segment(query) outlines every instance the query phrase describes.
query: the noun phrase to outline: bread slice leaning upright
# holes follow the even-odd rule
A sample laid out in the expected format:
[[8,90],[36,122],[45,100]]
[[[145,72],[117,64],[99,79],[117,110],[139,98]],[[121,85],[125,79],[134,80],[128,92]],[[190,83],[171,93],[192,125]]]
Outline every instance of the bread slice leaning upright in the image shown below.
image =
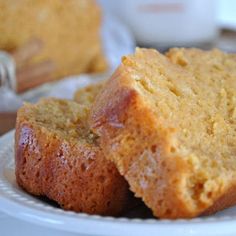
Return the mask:
[[121,174],[125,177],[136,196],[141,197],[147,206],[151,208],[155,216],[162,218],[191,218],[207,212],[214,212],[236,203],[236,57],[218,50],[204,51],[193,49],[173,49],[165,56],[152,49],[137,49],[134,55],[123,57],[122,62],[105,87],[93,105],[90,120],[91,129],[99,136],[99,141],[104,153],[108,159],[113,161]]
[[97,142],[97,136],[90,131],[87,125],[87,118],[90,108],[88,105],[84,106],[73,101],[49,98],[43,99],[36,104],[26,104],[18,110],[17,117],[15,139],[15,149],[16,177],[18,184],[28,192],[34,195],[45,196],[57,202],[63,209],[92,214],[111,215],[119,214],[126,208],[130,195],[127,183],[117,170],[114,164],[110,161],[106,160]]

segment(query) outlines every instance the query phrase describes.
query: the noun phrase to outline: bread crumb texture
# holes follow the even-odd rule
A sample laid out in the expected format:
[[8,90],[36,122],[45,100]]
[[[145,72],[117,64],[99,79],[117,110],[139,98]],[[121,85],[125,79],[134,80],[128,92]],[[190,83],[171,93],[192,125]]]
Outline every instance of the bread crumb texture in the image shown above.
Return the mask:
[[235,54],[228,54],[216,49],[209,51],[204,51],[197,49],[172,48],[165,56],[152,49],[137,49],[134,55],[123,57],[121,65],[108,82],[93,106],[90,120],[92,129],[100,138],[101,146],[107,158],[113,161],[122,175],[124,175],[135,194],[142,199],[152,210],[155,216],[162,218],[190,218],[208,211],[216,211],[236,203],[236,198],[232,199],[229,198],[236,189],[236,58]]
[[84,105],[88,107],[91,107],[95,100],[97,96],[100,92],[104,86],[105,85],[105,81],[103,81],[101,82],[92,84],[85,87],[79,89],[75,92],[74,96],[74,100],[80,104]]

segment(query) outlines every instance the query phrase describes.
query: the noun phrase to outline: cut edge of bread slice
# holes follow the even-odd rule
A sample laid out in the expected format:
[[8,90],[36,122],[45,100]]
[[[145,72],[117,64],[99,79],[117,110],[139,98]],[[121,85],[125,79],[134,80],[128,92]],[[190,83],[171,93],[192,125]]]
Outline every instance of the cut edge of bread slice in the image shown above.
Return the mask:
[[189,65],[193,61],[194,67],[186,68],[186,62],[179,60],[180,64],[173,60],[169,53],[168,58],[152,49],[137,49],[135,55],[124,57],[121,64],[106,85],[102,92],[97,98],[91,112],[90,123],[92,129],[99,136],[100,144],[106,157],[114,162],[120,172],[127,180],[132,191],[145,202],[147,206],[151,208],[155,216],[162,218],[191,218],[206,213],[211,213],[232,205],[236,203],[236,185],[235,138],[235,122],[234,116],[235,100],[236,62],[234,56],[217,50],[205,51],[194,49],[185,49],[192,55],[189,59]]

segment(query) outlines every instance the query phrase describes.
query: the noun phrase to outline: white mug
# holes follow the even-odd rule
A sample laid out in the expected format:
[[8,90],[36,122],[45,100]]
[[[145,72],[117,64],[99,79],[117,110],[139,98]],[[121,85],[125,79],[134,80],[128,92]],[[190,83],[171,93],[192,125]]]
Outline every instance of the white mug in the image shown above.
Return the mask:
[[218,34],[216,8],[217,10],[216,0],[120,0],[118,1],[109,1],[110,3],[111,11],[119,17],[130,29],[133,33],[138,43],[142,45],[147,45],[160,47],[177,46],[189,46],[211,42],[216,39]]

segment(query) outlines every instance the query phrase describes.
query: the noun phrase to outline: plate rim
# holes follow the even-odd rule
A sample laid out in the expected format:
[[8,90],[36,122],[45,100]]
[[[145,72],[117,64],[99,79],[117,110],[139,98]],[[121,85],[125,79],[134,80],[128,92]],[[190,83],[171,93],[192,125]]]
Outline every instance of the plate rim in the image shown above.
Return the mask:
[[[117,217],[94,215],[89,215],[85,213],[78,213],[71,211],[66,211],[62,209],[51,206],[47,206],[42,203],[33,201],[33,196],[25,194],[25,196],[15,192],[14,189],[4,176],[5,165],[4,164],[0,166],[0,210],[9,215],[27,221],[52,228],[55,228],[69,232],[84,233],[81,227],[75,227],[78,223],[87,227],[92,224],[101,225],[112,228],[125,229],[130,230],[135,228],[140,230],[140,227],[148,231],[157,233],[157,230],[163,233],[172,230],[177,230],[181,231],[181,235],[185,235],[186,231],[191,232],[204,233],[205,228],[212,229],[216,229],[216,225],[225,229],[223,233],[235,233],[236,231],[227,226],[233,222],[236,223],[236,217],[230,216],[206,217],[204,218],[200,217],[192,219],[178,219],[174,220],[162,219],[141,219],[137,218],[131,219],[123,217]],[[0,161],[4,161],[2,156],[11,146],[14,136],[15,130],[11,130],[11,131],[0,137]],[[95,235],[101,235],[91,228],[87,231]],[[11,157],[7,156],[5,161],[9,161]],[[14,214],[18,210],[21,214]],[[118,235],[115,231],[112,235]],[[5,143],[11,141],[8,145]],[[136,231],[135,235],[139,235]],[[165,227],[170,226],[170,223],[172,227]]]

